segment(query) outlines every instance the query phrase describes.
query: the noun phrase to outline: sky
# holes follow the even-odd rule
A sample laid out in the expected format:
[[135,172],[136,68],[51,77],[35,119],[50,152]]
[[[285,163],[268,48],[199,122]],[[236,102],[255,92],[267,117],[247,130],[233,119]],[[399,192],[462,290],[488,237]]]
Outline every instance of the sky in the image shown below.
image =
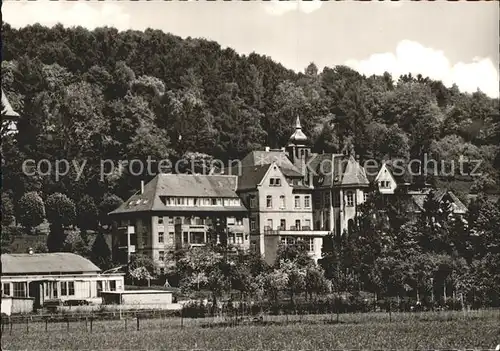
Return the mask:
[[121,30],[155,28],[183,37],[201,37],[216,41],[223,47],[230,47],[243,54],[254,52],[269,56],[286,67],[298,71],[303,71],[310,62],[314,62],[321,70],[324,66],[347,65],[367,75],[389,72],[395,77],[409,72],[440,80],[447,86],[457,84],[462,91],[473,92],[479,89],[491,97],[499,97],[499,7],[497,2],[449,2],[441,0],[430,2],[356,2],[352,1],[330,2],[309,1],[301,2],[253,1],[249,2],[163,1],[54,1],[22,1],[4,0],[2,8],[3,20],[16,28],[36,23],[51,26],[59,22],[66,26],[80,25],[91,29],[102,26],[111,26]]

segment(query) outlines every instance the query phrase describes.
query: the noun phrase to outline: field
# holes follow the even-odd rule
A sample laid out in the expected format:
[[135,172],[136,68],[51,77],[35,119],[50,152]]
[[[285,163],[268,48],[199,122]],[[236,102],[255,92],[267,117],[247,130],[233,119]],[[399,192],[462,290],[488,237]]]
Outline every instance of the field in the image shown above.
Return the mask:
[[102,321],[94,322],[93,331],[89,332],[84,322],[61,323],[52,325],[45,332],[45,323],[31,323],[28,333],[24,324],[14,325],[12,332],[5,330],[2,336],[2,350],[82,349],[149,350],[317,350],[352,349],[494,349],[500,342],[500,311],[482,311],[464,314],[460,312],[433,312],[413,314],[394,313],[390,322],[387,313],[340,315],[338,324],[335,316],[266,316],[263,325],[240,325],[231,327],[217,326],[217,321],[211,318],[192,320],[185,319],[181,328],[179,318],[142,320],[139,331],[136,330],[136,320],[129,320],[125,331],[125,321]]

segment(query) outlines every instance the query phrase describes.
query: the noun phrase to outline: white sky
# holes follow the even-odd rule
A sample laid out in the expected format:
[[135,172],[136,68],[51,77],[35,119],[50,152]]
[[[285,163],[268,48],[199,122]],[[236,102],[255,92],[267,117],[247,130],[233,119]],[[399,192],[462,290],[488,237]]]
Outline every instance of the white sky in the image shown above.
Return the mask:
[[4,0],[2,8],[3,20],[15,28],[37,23],[51,26],[59,22],[66,26],[80,25],[92,29],[99,26],[112,26],[121,30],[155,28],[181,36],[202,37],[217,41],[222,47],[231,47],[241,54],[247,54],[253,51],[269,56],[289,68],[302,71],[310,62],[314,62],[320,67],[345,64],[365,74],[380,74],[387,70],[397,77],[404,73],[420,74],[442,80],[448,87],[455,82],[463,91],[474,92],[479,88],[491,97],[499,97],[499,7],[497,1],[483,2],[400,2],[396,3],[378,2],[284,2],[223,2],[109,1],[100,2],[88,1],[71,2],[63,1],[20,1]]

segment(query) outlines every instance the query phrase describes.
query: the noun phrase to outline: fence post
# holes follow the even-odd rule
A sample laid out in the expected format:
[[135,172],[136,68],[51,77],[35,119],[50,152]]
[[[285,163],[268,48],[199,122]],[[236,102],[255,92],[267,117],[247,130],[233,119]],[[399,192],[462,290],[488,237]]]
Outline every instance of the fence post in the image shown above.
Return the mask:
[[140,328],[139,319],[139,314],[136,315],[137,325],[137,330],[138,332]]
[[13,324],[12,319],[9,315],[9,322],[10,326],[9,335],[13,334],[12,333]]
[[29,332],[29,316],[27,316],[26,319],[26,331]]
[[68,333],[69,331],[69,318],[66,318],[67,330]]
[[90,319],[90,333],[92,333],[93,327],[93,316],[91,316]]
[[181,309],[181,328],[183,328],[183,306]]
[[125,331],[127,331],[127,317],[125,317]]
[[46,316],[45,321],[45,330],[47,333],[48,329],[48,319]]

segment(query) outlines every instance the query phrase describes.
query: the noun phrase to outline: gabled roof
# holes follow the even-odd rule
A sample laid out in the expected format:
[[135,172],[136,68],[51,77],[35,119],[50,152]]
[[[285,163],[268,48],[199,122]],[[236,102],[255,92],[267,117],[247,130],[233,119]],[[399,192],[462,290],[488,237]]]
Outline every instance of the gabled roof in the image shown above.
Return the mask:
[[23,254],[1,254],[2,275],[25,274],[31,274],[52,273],[56,274],[83,273],[95,273],[100,272],[99,268],[89,260],[81,256],[71,253],[59,253],[45,253]]
[[2,116],[5,116],[6,118],[13,119],[17,119],[21,116],[15,111],[14,111],[10,103],[7,98],[6,94],[4,93],[3,89],[1,89],[1,93],[2,111]]
[[255,189],[262,180],[268,171],[272,164],[263,164],[265,165],[260,165],[244,167],[241,170],[241,174],[238,179],[238,190],[246,190]]
[[391,174],[397,185],[404,184],[412,184],[412,177],[406,166],[402,170],[399,166],[395,166],[389,161],[386,162],[384,162],[380,168],[372,167],[368,165],[364,168],[366,176],[370,183],[374,183],[379,174],[381,169],[385,166],[385,167]]
[[366,176],[365,171],[357,161],[351,156],[340,154],[319,154],[314,156],[314,159],[309,162],[309,166],[315,171],[319,178],[322,178],[322,182],[319,182],[316,186],[321,188],[337,186],[368,186],[369,182]]
[[[450,202],[454,213],[459,214],[464,214],[467,212],[467,208],[456,195],[452,191],[441,189],[434,192],[434,200],[440,203],[446,199]],[[426,188],[425,190],[417,192],[411,192],[410,194],[414,204],[415,204],[420,212],[424,209],[424,204],[427,197],[431,190]]]
[[[152,211],[173,210],[163,203],[160,197],[164,196],[177,197],[189,197],[198,198],[202,197],[215,198],[239,198],[236,193],[237,185],[237,176],[231,175],[202,175],[180,174],[159,174],[155,178],[145,185],[143,193],[138,192],[132,196],[117,209],[109,214],[114,214],[130,212]],[[188,207],[184,208],[175,206],[175,210],[194,209],[203,210],[199,208]],[[231,207],[231,209],[238,210],[238,207]],[[217,210],[214,208],[209,208],[209,210]],[[217,207],[218,211],[221,208]]]
[[271,150],[267,151],[263,150],[257,150],[251,152],[245,156],[241,162],[242,168],[253,166],[264,165],[268,165],[274,162],[278,165],[285,176],[290,177],[298,177],[302,176],[300,171],[290,160],[285,152],[281,150]]

